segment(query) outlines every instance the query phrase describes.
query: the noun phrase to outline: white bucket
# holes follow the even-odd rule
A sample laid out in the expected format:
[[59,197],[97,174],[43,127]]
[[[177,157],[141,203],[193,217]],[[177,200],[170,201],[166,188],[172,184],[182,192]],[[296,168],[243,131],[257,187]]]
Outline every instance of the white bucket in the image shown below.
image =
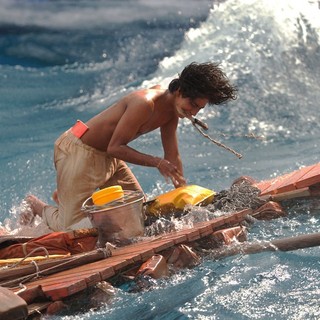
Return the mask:
[[125,243],[134,237],[143,236],[144,232],[143,195],[140,191],[136,191],[124,190],[124,196],[120,199],[108,203],[100,206],[94,205],[91,197],[86,200],[82,205],[82,209],[89,218],[93,226],[98,229],[98,240],[100,247],[105,247],[106,242],[117,243]]

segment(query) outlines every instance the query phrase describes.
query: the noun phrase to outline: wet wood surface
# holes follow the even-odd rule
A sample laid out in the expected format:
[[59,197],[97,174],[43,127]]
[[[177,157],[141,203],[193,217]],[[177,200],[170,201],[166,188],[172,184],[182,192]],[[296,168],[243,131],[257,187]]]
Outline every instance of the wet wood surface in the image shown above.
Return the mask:
[[305,167],[298,170],[292,172],[273,179],[262,181],[254,185],[261,190],[261,196],[268,195],[282,194],[286,192],[290,192],[304,188],[308,188],[313,185],[320,184],[320,163]]
[[[117,248],[112,251],[112,257],[105,257],[103,253],[97,251],[95,257],[86,257],[86,254],[79,255],[84,263],[75,260],[69,267],[63,267],[56,269],[53,275],[51,271],[41,274],[42,271],[46,269],[46,263],[39,263],[37,278],[24,284],[27,290],[31,290],[40,287],[47,299],[54,301],[59,301],[83,291],[100,282],[109,279],[133,266],[146,261],[153,256],[160,253],[165,250],[181,244],[188,244],[208,236],[221,229],[239,225],[248,215],[252,214],[252,209],[247,209],[241,211],[219,217],[212,220],[194,224],[192,228],[184,229],[159,236],[158,237],[146,238],[129,245]],[[318,163],[275,178],[254,184],[261,190],[261,197],[277,200],[288,199],[298,197],[303,197],[320,196],[320,163]],[[49,302],[45,302],[42,304],[30,305],[29,312],[32,308],[40,310],[46,307]],[[47,262],[47,267],[52,267],[60,264],[55,260],[54,262]],[[297,239],[306,244],[309,239]],[[316,235],[316,245],[318,245],[320,236]],[[281,246],[284,244],[280,241],[277,245]],[[10,271],[10,278],[15,271]],[[17,273],[17,278],[23,274]],[[78,258],[75,255],[71,260]],[[12,289],[13,292],[19,289]],[[8,279],[3,276],[3,280]]]
[[60,300],[86,289],[101,281],[106,280],[138,262],[142,263],[156,254],[166,249],[179,244],[192,242],[202,238],[222,228],[236,225],[243,221],[248,214],[252,213],[252,209],[242,210],[242,211],[220,217],[209,221],[197,223],[191,228],[185,229],[149,239],[144,240],[127,246],[117,248],[113,251],[112,256],[104,259],[50,275],[25,284],[28,289],[41,285],[42,289],[46,296],[53,300]]

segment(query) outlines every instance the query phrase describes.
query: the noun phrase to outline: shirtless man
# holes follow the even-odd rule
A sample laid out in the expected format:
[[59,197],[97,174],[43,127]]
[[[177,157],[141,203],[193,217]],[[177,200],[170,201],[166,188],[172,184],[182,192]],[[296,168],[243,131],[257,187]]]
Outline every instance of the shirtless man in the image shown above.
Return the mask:
[[[120,185],[126,190],[143,190],[125,162],[145,166],[157,168],[166,179],[171,181],[175,187],[183,186],[186,182],[184,177],[182,164],[179,152],[176,132],[179,118],[189,118],[195,115],[208,104],[219,104],[236,98],[236,88],[231,85],[228,79],[216,63],[193,63],[185,67],[178,78],[172,80],[167,90],[158,85],[148,89],[139,90],[129,94],[85,123],[79,122],[59,137],[55,143],[54,161],[57,172],[57,191],[54,195],[57,199],[58,207],[49,206],[33,196],[27,198],[35,214],[42,216],[43,220],[52,230],[57,231],[67,230],[82,219],[85,215],[80,210],[83,202],[98,188],[102,188],[114,185]],[[141,136],[160,127],[161,138],[164,154],[163,158],[143,153],[130,147],[129,143]]]

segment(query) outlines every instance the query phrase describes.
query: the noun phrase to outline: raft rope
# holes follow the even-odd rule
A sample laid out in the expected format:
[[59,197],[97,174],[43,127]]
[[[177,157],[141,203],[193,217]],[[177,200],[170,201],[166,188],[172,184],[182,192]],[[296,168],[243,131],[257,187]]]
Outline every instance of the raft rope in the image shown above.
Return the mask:
[[38,264],[37,265],[36,261],[32,260],[31,263],[35,266],[36,272],[35,271],[36,277],[37,278],[39,278],[40,277],[39,272],[40,274],[40,270]]
[[21,284],[20,283],[19,288],[22,288],[14,293],[16,294],[17,295],[18,295],[23,292],[26,291],[27,287],[25,285]]
[[[9,268],[12,268],[18,266],[25,260],[33,254],[34,252],[42,250],[45,252],[47,258],[49,257],[49,253],[47,249],[44,247],[39,247],[34,249],[28,254],[26,254],[26,243],[22,244],[22,246],[25,256],[24,258],[23,258],[18,262],[10,266]],[[30,262],[34,262],[33,260]]]
[[[81,258],[86,255],[89,255],[89,253],[76,257],[72,257],[70,258],[66,261],[61,262],[61,263],[51,267],[41,270],[40,269],[36,261],[32,260],[31,262],[35,267],[36,271],[33,273],[29,274],[29,275],[14,279],[0,284],[2,286],[12,288],[21,288],[24,282],[28,281],[34,278],[36,279],[40,277],[44,272],[47,272],[68,264],[77,260]],[[103,253],[105,259],[111,256],[112,256],[112,250],[109,248],[98,248],[97,251]],[[43,249],[47,252],[47,256],[49,256],[48,251],[43,247],[39,247],[30,252],[29,255],[31,254],[38,249]],[[9,268],[16,266],[28,257],[24,257],[19,263],[14,265]],[[11,284],[16,284],[18,281],[19,285],[17,286],[10,287]]]

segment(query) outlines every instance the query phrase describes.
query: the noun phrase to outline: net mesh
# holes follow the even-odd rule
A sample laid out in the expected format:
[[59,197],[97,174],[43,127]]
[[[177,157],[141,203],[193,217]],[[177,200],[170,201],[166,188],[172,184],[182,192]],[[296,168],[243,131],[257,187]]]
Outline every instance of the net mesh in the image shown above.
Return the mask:
[[256,187],[253,186],[251,182],[244,180],[239,182],[235,183],[227,190],[223,190],[215,196],[212,204],[215,210],[226,211],[224,212],[236,211],[248,208],[255,210],[262,206],[266,201],[259,198],[260,190]]

